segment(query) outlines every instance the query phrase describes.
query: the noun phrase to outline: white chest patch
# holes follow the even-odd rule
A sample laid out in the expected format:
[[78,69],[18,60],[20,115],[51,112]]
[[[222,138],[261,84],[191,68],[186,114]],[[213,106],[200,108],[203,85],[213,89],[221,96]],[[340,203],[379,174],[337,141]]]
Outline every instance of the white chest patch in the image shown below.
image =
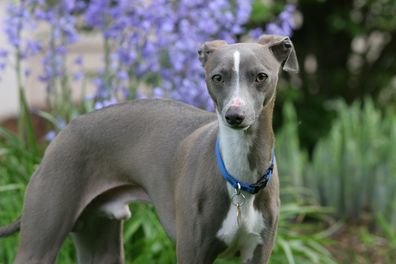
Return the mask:
[[248,201],[241,207],[241,222],[238,226],[237,219],[237,210],[235,205],[231,205],[226,217],[223,222],[221,229],[217,232],[217,236],[220,240],[224,241],[228,248],[221,256],[232,256],[238,251],[240,251],[242,260],[245,262],[249,261],[253,256],[254,251],[259,244],[262,244],[261,234],[265,227],[263,215],[253,207],[254,197],[250,197]]

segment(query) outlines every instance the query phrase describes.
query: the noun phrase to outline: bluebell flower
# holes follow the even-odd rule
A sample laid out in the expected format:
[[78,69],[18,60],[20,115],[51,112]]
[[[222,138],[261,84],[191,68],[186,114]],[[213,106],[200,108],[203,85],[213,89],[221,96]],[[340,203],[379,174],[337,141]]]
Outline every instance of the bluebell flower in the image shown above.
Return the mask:
[[0,47],[0,58],[7,58],[8,54],[8,51],[4,49],[1,49]]
[[24,70],[24,74],[26,78],[30,76],[31,74],[31,70],[27,68],[27,69]]
[[83,72],[79,71],[78,71],[74,73],[73,74],[73,80],[75,81],[79,81],[85,77],[83,76],[85,76]]
[[47,132],[44,138],[45,138],[45,140],[49,142],[53,140],[54,140],[57,135],[57,134],[54,130],[50,130],[52,131]]
[[36,55],[38,53],[42,50],[42,47],[40,42],[36,40],[27,40],[26,43],[25,53],[29,55],[30,56]]
[[264,35],[264,31],[260,28],[256,28],[254,29],[249,31],[250,38],[254,39],[258,39],[263,33]]
[[63,8],[64,8],[66,12],[70,12],[74,9],[76,5],[76,1],[74,0],[63,0],[61,4]]
[[113,97],[108,100],[99,101],[95,103],[94,108],[95,110],[99,110],[99,109],[113,105],[119,102],[118,101],[115,97]]
[[280,35],[291,36],[295,27],[294,18],[294,14],[296,10],[294,5],[288,4],[285,8],[279,15],[276,21],[267,25],[265,33],[270,34],[275,34]]
[[[234,35],[245,33],[244,25],[249,19],[253,0],[181,0],[177,1],[165,0],[116,0],[97,0],[93,1],[73,0],[62,0],[50,6],[43,0],[26,0],[8,7],[9,15],[5,22],[5,29],[9,43],[15,47],[23,49],[22,56],[27,57],[43,50],[42,71],[38,78],[45,83],[48,90],[54,89],[55,80],[71,74],[76,81],[84,77],[82,69],[67,74],[65,61],[68,55],[68,46],[78,41],[77,20],[75,13],[81,14],[82,22],[91,29],[100,32],[110,49],[110,62],[99,71],[93,81],[96,87],[96,92],[93,98],[98,102],[95,108],[100,108],[120,98],[128,98],[132,96],[143,97],[149,95],[156,97],[167,96],[211,110],[213,106],[205,87],[203,70],[197,58],[196,51],[201,43],[210,39],[223,39],[230,43],[235,43]],[[265,32],[270,34],[291,35],[294,28],[295,5],[287,5],[276,21],[265,28]],[[26,41],[21,36],[21,30],[33,30],[37,22],[43,22],[51,26],[51,38],[39,42],[33,39]],[[135,84],[137,80],[155,80],[148,84],[155,87],[151,94],[143,91]],[[254,38],[258,37],[264,30],[256,29],[248,33]],[[82,60],[80,56],[74,61],[75,65],[82,66]],[[0,64],[4,63],[0,52]],[[44,52],[42,46],[48,47]]]
[[55,120],[55,130],[51,130],[48,132],[47,133],[44,138],[45,138],[46,141],[50,141],[54,140],[57,135],[58,131],[59,131],[63,130],[66,126],[67,125],[65,120],[63,118],[59,117],[58,116]]
[[74,64],[81,66],[83,63],[83,58],[80,54],[80,56],[77,56],[74,60]]
[[8,57],[8,51],[4,49],[0,49],[0,74],[4,69],[5,71],[5,69],[7,65],[7,62],[6,64]]
[[121,71],[117,72],[117,78],[120,80],[127,80],[128,78],[128,74],[124,71]]
[[155,87],[153,90],[153,97],[155,98],[159,98],[164,97],[165,93],[164,93],[163,89],[162,89],[159,87]]
[[265,32],[267,34],[281,35],[285,35],[282,29],[278,24],[274,23],[270,23],[268,24],[267,24]]

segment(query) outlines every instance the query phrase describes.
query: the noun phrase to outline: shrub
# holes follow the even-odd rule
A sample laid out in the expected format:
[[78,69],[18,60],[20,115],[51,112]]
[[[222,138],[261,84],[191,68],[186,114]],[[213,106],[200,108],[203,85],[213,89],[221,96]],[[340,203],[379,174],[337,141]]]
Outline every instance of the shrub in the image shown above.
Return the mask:
[[396,116],[390,112],[383,114],[375,108],[371,100],[365,99],[363,107],[358,101],[349,107],[339,100],[335,105],[338,117],[331,127],[328,136],[320,140],[314,149],[312,160],[306,182],[308,186],[315,190],[315,195],[320,205],[335,207],[337,217],[356,222],[366,221],[375,225],[375,216],[382,215],[396,229],[396,164],[394,160],[396,152]]
[[307,199],[307,194],[303,200],[302,193],[306,193],[310,191],[305,188],[305,177],[308,165],[308,155],[301,147],[299,142],[298,127],[299,123],[296,114],[296,112],[291,102],[287,102],[282,106],[283,116],[283,125],[276,136],[276,153],[282,192],[281,190],[282,201],[294,201],[298,200],[302,203]]
[[336,110],[337,116],[327,136],[319,140],[313,150],[312,157],[309,161],[306,152],[299,146],[298,135],[298,120],[293,106],[289,103],[284,104],[284,124],[277,137],[277,151],[280,175],[283,190],[294,190],[293,194],[284,197],[285,201],[299,199],[306,202],[334,208],[335,215],[338,219],[342,219],[356,223],[370,224],[374,227],[378,227],[378,220],[385,221],[396,230],[396,164],[394,160],[396,153],[396,115],[390,111],[383,113],[376,109],[370,99],[366,99],[364,103],[356,102],[349,106],[340,100],[330,105]]

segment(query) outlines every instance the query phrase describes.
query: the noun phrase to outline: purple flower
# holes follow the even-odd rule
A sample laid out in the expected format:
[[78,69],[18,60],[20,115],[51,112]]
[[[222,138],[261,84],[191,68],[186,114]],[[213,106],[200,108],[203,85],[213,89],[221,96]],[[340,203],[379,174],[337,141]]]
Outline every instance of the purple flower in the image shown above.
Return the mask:
[[6,58],[8,55],[8,51],[4,49],[0,49],[0,58]]
[[164,96],[164,92],[161,88],[157,87],[153,89],[153,97],[156,98],[160,98]]
[[74,64],[81,66],[83,64],[83,60],[82,56],[77,56],[74,60]]
[[61,3],[63,8],[68,12],[71,12],[75,7],[76,3],[75,2],[77,1],[73,0],[63,0],[62,2],[64,3]]
[[99,110],[99,109],[113,105],[117,103],[118,103],[117,99],[113,97],[108,100],[100,101],[99,101],[95,103],[94,108],[95,110]]
[[264,31],[260,28],[256,28],[254,29],[249,31],[249,34],[252,39],[258,39],[263,33],[264,35]]
[[128,74],[124,71],[119,71],[117,74],[118,79],[123,80],[127,80],[128,78]]
[[41,43],[39,41],[33,40],[28,40],[27,42],[26,40],[26,45],[25,52],[28,56],[32,56],[37,54],[38,53],[42,50]]
[[6,68],[7,64],[6,64],[8,56],[8,51],[4,49],[0,49],[0,72],[1,72]]
[[295,10],[296,10],[294,5],[287,5],[283,11],[279,14],[277,21],[274,22],[267,25],[265,33],[270,34],[283,35],[287,36],[291,36],[295,27],[294,16]]
[[57,117],[56,119],[56,123],[54,124],[56,128],[56,130],[52,130],[48,132],[45,136],[45,140],[47,141],[51,141],[54,140],[58,133],[56,132],[61,130],[66,127],[66,123],[64,119],[60,117]]
[[54,140],[57,134],[54,130],[52,130],[48,132],[45,136],[45,140],[50,142],[50,141]]
[[[234,43],[233,34],[239,34],[243,32],[243,24],[248,20],[251,10],[251,0],[247,1],[238,0],[234,5],[225,0],[181,0],[177,2],[166,0],[137,0],[133,2],[125,1],[98,0],[90,2],[84,15],[86,24],[91,27],[102,32],[104,38],[111,42],[116,49],[111,57],[111,72],[99,75],[101,80],[96,79],[97,93],[96,98],[107,97],[118,91],[122,91],[131,85],[131,78],[145,80],[150,76],[149,80],[160,80],[155,82],[154,87],[158,83],[160,88],[155,88],[152,93],[155,97],[170,95],[174,98],[206,108],[209,98],[202,80],[203,76],[203,71],[196,54],[199,44],[209,39],[222,38]],[[138,87],[133,87],[133,94],[141,96],[145,93],[140,91]],[[132,73],[127,75],[126,71]]]
[[271,23],[266,26],[266,28],[265,33],[268,34],[281,35],[285,35],[282,29],[278,24],[274,23]]
[[[45,0],[26,0],[16,4],[9,5],[8,10],[9,15],[5,21],[5,30],[8,42],[21,52],[23,58],[43,52],[42,71],[38,77],[46,86],[48,91],[57,91],[59,83],[58,79],[66,80],[69,75],[77,81],[84,77],[81,55],[74,60],[74,67],[79,67],[70,72],[66,66],[69,45],[78,41],[79,37],[77,22],[93,31],[99,32],[106,43],[102,67],[93,80],[96,90],[93,100],[97,109],[117,102],[117,98],[143,97],[148,96],[159,97],[168,96],[204,108],[213,110],[213,105],[205,87],[204,72],[197,56],[197,49],[202,42],[212,39],[223,39],[230,43],[235,43],[235,36],[246,33],[244,25],[248,20],[252,9],[252,0],[181,0],[177,1],[165,0],[136,0],[132,1],[122,0],[97,0],[93,1],[73,0],[61,0],[49,6]],[[291,35],[294,28],[295,5],[287,5],[276,20],[265,28],[265,32],[270,34]],[[24,39],[22,31],[33,30],[39,22],[49,25],[51,34],[48,39]],[[6,52],[0,50],[0,69],[5,67]],[[248,33],[256,39],[263,33],[263,29],[255,29]],[[82,18],[77,21],[76,13]],[[155,87],[149,92],[149,87]]]
[[25,69],[24,73],[25,77],[29,77],[31,74],[31,70],[29,69]]
[[79,71],[77,73],[76,71],[73,75],[73,80],[75,81],[79,81],[85,76],[83,72]]

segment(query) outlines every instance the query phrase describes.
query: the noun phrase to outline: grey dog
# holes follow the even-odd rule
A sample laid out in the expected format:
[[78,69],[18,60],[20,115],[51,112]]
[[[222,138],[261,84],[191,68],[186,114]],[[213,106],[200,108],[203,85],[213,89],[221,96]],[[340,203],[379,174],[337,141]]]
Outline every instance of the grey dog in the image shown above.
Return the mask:
[[123,103],[86,114],[75,119],[62,131],[48,147],[39,167],[30,180],[26,193],[21,218],[7,227],[0,229],[0,236],[5,236],[20,230],[20,241],[15,264],[42,264],[55,262],[60,248],[68,234],[72,233],[79,263],[124,263],[122,230],[124,220],[132,216],[128,204],[132,202],[145,201],[153,204],[161,222],[169,236],[176,241],[177,264],[211,263],[219,256],[232,256],[239,255],[244,263],[267,263],[271,253],[277,228],[279,209],[279,181],[273,152],[275,139],[272,127],[272,119],[279,69],[297,73],[298,66],[293,45],[289,38],[264,34],[257,43],[245,43],[231,44],[218,40],[204,43],[198,53],[205,70],[207,88],[216,108],[216,113],[206,112],[179,102],[168,100],[141,100]]

